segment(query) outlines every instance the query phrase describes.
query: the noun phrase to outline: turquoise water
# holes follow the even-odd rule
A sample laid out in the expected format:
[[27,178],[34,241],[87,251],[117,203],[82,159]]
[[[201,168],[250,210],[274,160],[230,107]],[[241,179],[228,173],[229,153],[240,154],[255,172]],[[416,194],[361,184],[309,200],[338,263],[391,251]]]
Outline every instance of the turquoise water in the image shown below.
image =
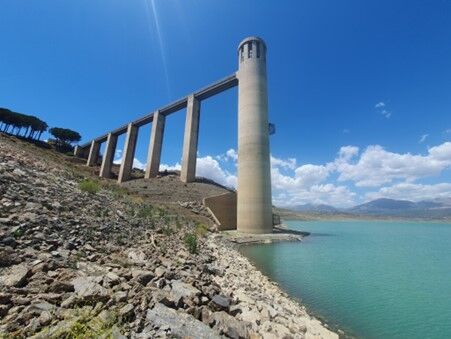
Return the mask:
[[366,338],[451,338],[451,224],[402,222],[335,221],[315,222],[288,221],[290,228],[312,232],[302,243],[282,243],[248,246],[242,248],[242,253],[251,259],[264,273],[277,282],[291,295],[298,298],[315,314],[321,315],[331,325],[337,326],[352,336]]

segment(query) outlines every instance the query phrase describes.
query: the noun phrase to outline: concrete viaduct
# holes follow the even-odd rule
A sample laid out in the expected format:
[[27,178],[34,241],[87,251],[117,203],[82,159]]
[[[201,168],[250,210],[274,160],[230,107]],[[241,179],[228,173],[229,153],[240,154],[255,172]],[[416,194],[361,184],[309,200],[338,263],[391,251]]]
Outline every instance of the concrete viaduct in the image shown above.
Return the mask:
[[152,123],[145,178],[157,177],[159,171],[166,116],[186,108],[186,115],[181,172],[180,178],[184,183],[195,182],[200,112],[201,101],[238,85],[238,181],[236,205],[236,227],[239,231],[247,233],[271,233],[273,224],[271,194],[269,135],[266,65],[266,46],[263,40],[257,37],[250,37],[243,40],[238,47],[238,71],[229,76],[155,111],[95,139],[88,143],[76,147],[74,152],[76,157],[87,158],[87,166],[95,166],[99,160],[101,143],[106,143],[99,176],[105,178],[110,178],[118,136],[127,133],[118,178],[119,183],[130,180],[139,127]]

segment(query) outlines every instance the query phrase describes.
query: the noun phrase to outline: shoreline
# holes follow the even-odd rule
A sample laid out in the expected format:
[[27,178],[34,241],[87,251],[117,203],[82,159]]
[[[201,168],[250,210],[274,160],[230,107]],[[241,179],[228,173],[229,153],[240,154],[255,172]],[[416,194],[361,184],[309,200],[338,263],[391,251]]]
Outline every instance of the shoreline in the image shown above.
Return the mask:
[[[272,280],[264,274],[245,256],[240,252],[238,248],[253,243],[246,243],[242,244],[234,243],[221,234],[213,234],[207,239],[206,246],[213,251],[217,259],[217,263],[224,271],[224,276],[217,276],[215,280],[227,294],[231,294],[239,300],[243,312],[237,315],[237,319],[250,322],[253,329],[258,331],[265,338],[281,338],[285,336],[295,338],[339,338],[338,334],[331,330],[325,322],[312,315],[300,301],[283,290],[278,283]],[[337,328],[337,333],[344,334]]]
[[301,212],[275,207],[274,213],[278,214],[282,220],[315,221],[395,221],[418,222],[443,223],[451,223],[451,217],[443,218],[410,217],[391,215],[367,215],[359,214],[325,213],[305,212]]
[[[265,245],[270,243],[259,242],[248,242],[246,243],[233,243],[235,250],[243,257],[247,260],[254,269],[258,271],[264,276],[279,289],[289,298],[296,303],[302,308],[306,311],[309,316],[317,320],[328,330],[335,334],[340,338],[347,339],[355,339],[356,337],[351,335],[339,326],[339,324],[333,324],[329,323],[326,317],[319,313],[314,311],[309,307],[303,303],[301,299],[297,297],[292,295],[288,292],[276,281],[267,276],[261,270],[253,261],[254,260],[250,259],[239,250],[247,246]],[[302,232],[305,233],[304,238],[312,234],[308,232]],[[281,227],[288,228],[287,224],[281,224]],[[304,240],[299,240],[301,243]]]
[[280,217],[284,221],[292,221],[315,222],[327,221],[346,222],[357,222],[361,221],[370,222],[395,222],[418,223],[423,223],[446,224],[451,224],[451,220],[428,219],[414,218],[396,218],[388,217],[374,218],[363,216],[359,216],[347,218],[340,217],[334,216],[326,217],[318,215],[317,219],[313,217],[307,218],[301,216],[297,217],[296,216],[284,217]]

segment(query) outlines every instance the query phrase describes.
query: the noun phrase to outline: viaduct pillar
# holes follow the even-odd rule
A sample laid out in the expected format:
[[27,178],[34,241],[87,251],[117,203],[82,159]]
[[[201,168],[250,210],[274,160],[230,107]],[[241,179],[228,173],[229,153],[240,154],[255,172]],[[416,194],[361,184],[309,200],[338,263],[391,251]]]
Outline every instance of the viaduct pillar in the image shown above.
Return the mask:
[[74,156],[77,157],[81,158],[82,156],[82,152],[83,154],[82,148],[80,146],[76,145],[74,148]]
[[239,82],[238,91],[238,176],[237,199],[237,231],[248,233],[272,233],[272,225],[271,175],[270,170],[269,135],[266,66],[266,46],[263,40],[257,37],[249,37],[241,42],[238,49],[238,60],[239,66],[237,77]]
[[97,163],[99,157],[100,149],[100,143],[94,140],[91,143],[91,144],[87,161],[87,166],[95,166]]
[[122,160],[119,172],[118,182],[121,183],[130,179],[134,157],[137,139],[138,133],[138,127],[130,123],[127,128],[127,134],[123,152],[122,156]]
[[110,178],[111,176],[111,170],[114,159],[114,156],[117,143],[118,136],[114,134],[110,133],[109,133],[107,137],[105,153],[103,157],[99,176],[105,178]]
[[189,95],[187,103],[187,107],[185,127],[184,138],[182,162],[181,173],[181,181],[187,183],[195,181],[196,166],[197,154],[198,140],[199,126],[200,104],[199,100],[194,97],[194,95]]
[[153,116],[152,127],[150,139],[146,169],[145,174],[145,178],[153,178],[157,176],[159,172],[160,163],[162,147],[164,132],[165,120],[165,116],[158,111],[156,111]]

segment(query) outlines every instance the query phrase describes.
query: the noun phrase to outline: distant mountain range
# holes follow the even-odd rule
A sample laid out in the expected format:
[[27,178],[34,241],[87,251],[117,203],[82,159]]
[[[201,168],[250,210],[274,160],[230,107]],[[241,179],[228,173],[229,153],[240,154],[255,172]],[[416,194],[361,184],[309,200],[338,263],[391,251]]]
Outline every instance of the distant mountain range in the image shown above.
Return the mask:
[[289,209],[299,212],[318,214],[320,215],[341,214],[376,216],[414,217],[417,218],[444,218],[451,217],[451,197],[416,202],[405,200],[398,200],[383,198],[374,200],[349,208],[344,209],[324,204],[308,204],[293,206]]

